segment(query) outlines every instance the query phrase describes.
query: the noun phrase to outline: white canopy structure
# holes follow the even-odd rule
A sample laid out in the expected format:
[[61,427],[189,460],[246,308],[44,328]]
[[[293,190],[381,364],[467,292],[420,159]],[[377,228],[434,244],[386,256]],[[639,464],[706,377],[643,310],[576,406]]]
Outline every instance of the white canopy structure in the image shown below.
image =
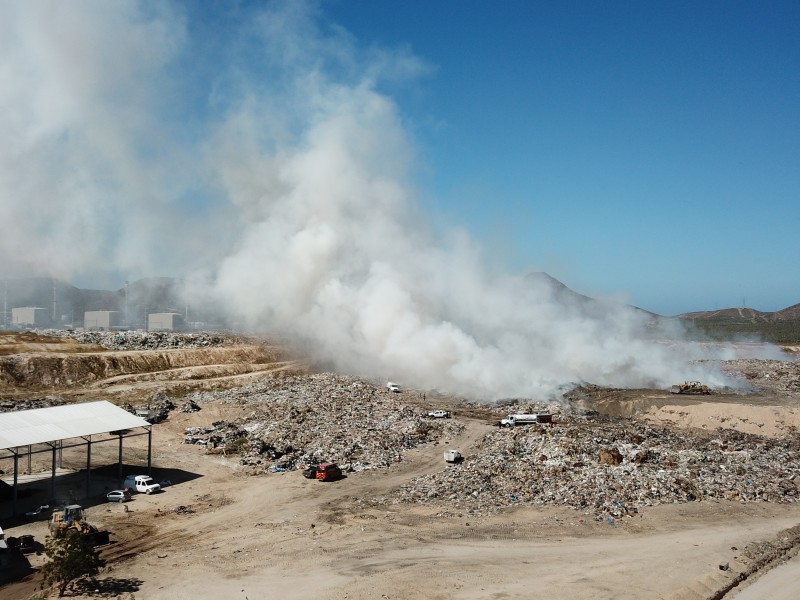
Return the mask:
[[91,402],[19,411],[0,413],[0,450],[49,442],[125,429],[132,429],[140,427],[149,427],[150,423],[107,401]]
[[[54,496],[56,468],[56,453],[66,447],[87,446],[86,478],[88,487],[91,468],[91,449],[93,443],[119,441],[119,466],[121,478],[123,438],[148,434],[147,473],[151,473],[152,447],[152,430],[149,422],[107,401],[94,401],[53,407],[0,413],[0,459],[3,451],[9,453],[14,462],[13,481],[13,514],[17,515],[17,497],[19,462],[20,457],[27,457],[29,472],[31,457],[35,453],[52,452],[51,492]],[[106,434],[103,439],[93,441],[92,436]],[[65,440],[77,440],[65,445]],[[146,430],[133,433],[135,429]]]

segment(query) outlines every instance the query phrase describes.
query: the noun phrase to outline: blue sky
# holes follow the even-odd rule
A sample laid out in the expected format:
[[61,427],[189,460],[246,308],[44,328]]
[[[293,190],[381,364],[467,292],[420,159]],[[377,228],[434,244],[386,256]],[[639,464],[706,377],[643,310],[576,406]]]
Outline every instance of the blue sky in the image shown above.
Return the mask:
[[414,85],[387,89],[408,122],[424,165],[418,174],[424,206],[439,223],[459,223],[483,243],[492,258],[519,271],[544,270],[585,294],[625,296],[632,304],[663,314],[743,305],[771,312],[800,301],[800,249],[797,234],[800,218],[800,5],[792,2],[454,2],[382,2],[330,1],[321,5],[324,17],[348,30],[362,47],[405,47],[431,67]]
[[[545,271],[581,293],[619,299],[664,315],[745,305],[770,312],[800,302],[797,231],[800,218],[800,4],[794,2],[680,2],[382,1],[372,0],[159,2],[82,0],[71,3],[0,3],[0,140],[0,214],[11,224],[0,240],[0,277],[26,273],[57,277],[88,287],[115,287],[144,276],[179,276],[202,269],[218,276],[250,233],[268,226],[314,183],[323,197],[343,183],[336,169],[323,181],[292,179],[292,168],[310,161],[320,173],[332,165],[351,169],[347,192],[327,197],[323,212],[358,217],[336,225],[330,255],[343,256],[343,233],[372,219],[412,234],[405,240],[422,249],[415,232],[433,226],[434,238],[421,253],[459,247],[453,227],[466,231],[497,275]],[[347,261],[394,259],[368,244],[350,250]],[[279,233],[315,236],[316,211]],[[365,204],[354,209],[350,197],[363,197]]]

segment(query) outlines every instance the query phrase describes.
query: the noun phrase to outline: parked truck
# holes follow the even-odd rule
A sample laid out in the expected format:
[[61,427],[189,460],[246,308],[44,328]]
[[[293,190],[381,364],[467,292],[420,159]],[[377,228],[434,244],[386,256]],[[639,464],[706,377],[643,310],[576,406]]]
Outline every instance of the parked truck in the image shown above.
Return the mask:
[[552,415],[548,413],[533,413],[529,414],[512,414],[501,420],[499,424],[502,427],[514,427],[518,425],[525,425],[541,423],[552,423]]
[[130,475],[126,477],[123,486],[124,488],[129,490],[149,494],[159,491],[161,488],[160,484],[156,483],[150,476],[144,475]]

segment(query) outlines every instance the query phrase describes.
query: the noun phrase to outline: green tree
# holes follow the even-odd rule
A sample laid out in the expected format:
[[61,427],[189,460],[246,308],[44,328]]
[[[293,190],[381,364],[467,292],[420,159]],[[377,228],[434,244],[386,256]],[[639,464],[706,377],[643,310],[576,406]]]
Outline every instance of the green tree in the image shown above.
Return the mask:
[[71,530],[64,538],[58,538],[52,537],[47,540],[45,547],[45,554],[50,560],[43,565],[41,571],[44,577],[44,583],[49,586],[57,584],[59,588],[59,597],[63,596],[70,583],[82,577],[89,577],[97,575],[106,562],[99,555],[91,536],[83,535]]

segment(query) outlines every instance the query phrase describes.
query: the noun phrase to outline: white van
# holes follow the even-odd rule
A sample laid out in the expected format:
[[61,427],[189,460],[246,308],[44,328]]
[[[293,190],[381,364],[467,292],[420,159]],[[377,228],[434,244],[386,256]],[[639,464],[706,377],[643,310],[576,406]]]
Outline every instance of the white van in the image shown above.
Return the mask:
[[148,494],[159,491],[161,488],[160,484],[156,483],[150,476],[144,475],[128,475],[125,480],[123,486],[131,491],[142,492]]

